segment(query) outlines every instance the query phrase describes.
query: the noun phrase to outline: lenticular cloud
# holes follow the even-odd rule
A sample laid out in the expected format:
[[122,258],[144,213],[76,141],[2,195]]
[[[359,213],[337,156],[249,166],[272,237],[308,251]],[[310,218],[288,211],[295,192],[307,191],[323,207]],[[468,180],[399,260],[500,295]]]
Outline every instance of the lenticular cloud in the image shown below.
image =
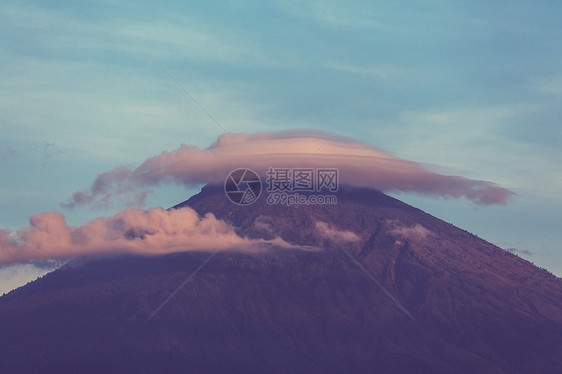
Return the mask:
[[205,150],[195,146],[182,145],[176,151],[164,152],[148,159],[135,169],[119,167],[99,175],[88,189],[74,193],[71,199],[62,206],[69,207],[84,205],[106,208],[111,206],[113,201],[125,201],[129,206],[142,205],[150,189],[158,185],[172,183],[188,186],[207,183],[222,183],[231,170],[243,167],[251,168],[263,176],[269,168],[292,168],[311,167],[339,168],[340,183],[360,187],[366,187],[389,191],[413,192],[442,197],[466,198],[477,204],[505,204],[513,192],[487,181],[473,180],[458,176],[443,175],[427,170],[417,163],[392,156],[375,147],[364,144],[350,138],[331,137],[325,132],[299,130],[287,132],[265,132],[253,134],[226,134],[221,136]]

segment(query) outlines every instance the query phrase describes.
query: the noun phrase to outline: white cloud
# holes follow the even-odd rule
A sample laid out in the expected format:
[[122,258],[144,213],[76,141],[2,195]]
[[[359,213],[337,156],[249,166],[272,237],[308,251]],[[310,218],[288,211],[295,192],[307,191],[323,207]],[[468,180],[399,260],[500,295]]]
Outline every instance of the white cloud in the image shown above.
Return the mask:
[[422,225],[417,223],[411,226],[403,225],[400,221],[396,220],[388,220],[386,222],[389,227],[387,233],[399,239],[403,238],[412,240],[417,241],[421,241],[429,237],[434,237],[437,235],[426,228]]
[[316,224],[316,229],[318,233],[325,238],[336,241],[337,243],[341,243],[356,242],[361,240],[361,237],[357,234],[351,231],[345,230],[340,230],[336,228],[330,227],[329,223],[318,221]]
[[0,265],[0,296],[14,289],[24,285],[58,268],[62,264],[59,262],[47,262],[39,266],[33,263],[14,264],[4,265]]
[[382,14],[377,14],[367,7],[350,6],[347,4],[330,1],[309,0],[303,1],[292,0],[290,1],[282,0],[276,2],[277,7],[281,10],[295,17],[303,18],[307,18],[324,25],[333,26],[357,28],[368,28],[395,32],[404,32],[404,29],[392,24],[383,22]]

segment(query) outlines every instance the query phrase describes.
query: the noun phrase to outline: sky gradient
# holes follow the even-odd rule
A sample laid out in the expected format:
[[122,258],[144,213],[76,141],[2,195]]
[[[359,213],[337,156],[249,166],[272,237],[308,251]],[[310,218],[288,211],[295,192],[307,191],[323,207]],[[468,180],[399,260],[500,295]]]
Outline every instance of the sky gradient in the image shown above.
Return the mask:
[[[134,170],[147,158],[188,145],[205,149],[226,131],[252,133],[297,129],[335,131],[378,148],[395,157],[416,162],[436,173],[492,182],[516,193],[507,205],[479,206],[466,199],[436,198],[405,192],[392,195],[500,246],[517,250],[519,255],[562,277],[562,144],[562,70],[562,27],[558,19],[562,6],[557,2],[514,1],[509,3],[429,1],[422,4],[391,1],[371,2],[292,1],[276,2],[198,2],[162,1],[156,6],[148,2],[23,2],[4,2],[0,7],[0,173],[0,229],[14,229],[28,225],[31,215],[56,210],[75,192],[87,188],[98,175],[123,164]],[[198,191],[197,187],[166,185],[148,196],[146,207],[170,207]],[[116,206],[104,212],[82,207],[63,211],[69,224],[78,226],[101,215],[110,217],[124,207]],[[158,66],[158,62],[218,121],[220,127]]]

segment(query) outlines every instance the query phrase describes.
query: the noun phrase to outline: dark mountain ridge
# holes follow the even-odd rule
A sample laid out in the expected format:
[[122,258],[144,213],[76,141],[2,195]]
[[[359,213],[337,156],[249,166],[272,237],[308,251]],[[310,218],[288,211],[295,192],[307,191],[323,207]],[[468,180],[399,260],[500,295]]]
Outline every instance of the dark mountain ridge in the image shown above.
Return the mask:
[[[58,372],[63,371],[98,372],[274,372],[339,373],[345,372],[418,373],[556,373],[562,371],[562,281],[532,264],[471,234],[375,190],[342,187],[337,193],[338,205],[269,206],[264,196],[250,206],[236,206],[227,200],[222,186],[206,186],[200,193],[173,208],[190,206],[202,214],[210,212],[236,226],[239,235],[256,238],[280,237],[292,244],[322,248],[316,251],[270,248],[255,254],[220,252],[151,319],[152,312],[210,255],[203,252],[177,253],[158,257],[118,256],[74,260],[55,272],[0,298],[0,372]],[[385,288],[413,316],[412,320],[381,290]],[[363,265],[366,273],[345,254],[349,253]]]

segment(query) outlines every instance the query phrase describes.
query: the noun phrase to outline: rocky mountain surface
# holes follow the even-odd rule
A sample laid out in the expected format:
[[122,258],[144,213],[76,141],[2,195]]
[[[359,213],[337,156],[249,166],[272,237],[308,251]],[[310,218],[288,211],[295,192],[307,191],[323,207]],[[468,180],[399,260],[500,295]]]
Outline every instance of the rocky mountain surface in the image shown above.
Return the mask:
[[[336,194],[338,201],[336,205],[269,205],[265,195],[249,206],[238,206],[227,200],[222,186],[206,186],[200,193],[173,208],[190,206],[202,214],[210,212],[231,223],[242,237],[271,239],[278,236],[295,247],[291,249],[266,246],[256,253],[218,252],[202,267],[210,252],[192,252],[153,257],[127,255],[74,259],[62,268],[0,298],[0,372],[165,373],[260,373],[562,373],[562,280],[522,259],[471,234],[375,190],[342,187]],[[156,310],[196,269],[200,270],[160,310]]]

